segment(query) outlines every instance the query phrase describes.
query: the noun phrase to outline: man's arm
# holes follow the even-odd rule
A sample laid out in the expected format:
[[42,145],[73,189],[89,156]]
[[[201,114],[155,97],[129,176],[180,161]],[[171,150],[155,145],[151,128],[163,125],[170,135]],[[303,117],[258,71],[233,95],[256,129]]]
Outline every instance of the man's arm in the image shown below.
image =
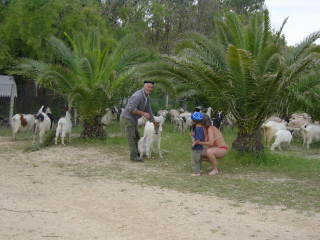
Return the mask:
[[150,98],[148,98],[148,103],[146,113],[150,115],[150,118],[148,118],[150,122],[151,121],[154,122],[155,121],[151,108],[150,102]]
[[151,117],[149,113],[141,111],[141,110],[136,109],[133,113],[140,116],[143,116],[149,120]]

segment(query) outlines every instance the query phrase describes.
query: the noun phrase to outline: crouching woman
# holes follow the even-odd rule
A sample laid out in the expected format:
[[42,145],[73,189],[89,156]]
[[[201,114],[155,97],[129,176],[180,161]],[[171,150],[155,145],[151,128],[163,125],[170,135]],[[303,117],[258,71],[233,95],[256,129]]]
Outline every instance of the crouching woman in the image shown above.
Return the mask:
[[218,128],[212,125],[211,126],[211,121],[209,117],[205,115],[203,120],[203,124],[205,131],[205,141],[203,142],[200,141],[198,144],[205,146],[206,148],[203,149],[202,156],[203,161],[206,161],[211,163],[211,170],[208,175],[214,175],[218,174],[218,164],[217,159],[220,159],[224,157],[227,153],[227,145],[221,132]]

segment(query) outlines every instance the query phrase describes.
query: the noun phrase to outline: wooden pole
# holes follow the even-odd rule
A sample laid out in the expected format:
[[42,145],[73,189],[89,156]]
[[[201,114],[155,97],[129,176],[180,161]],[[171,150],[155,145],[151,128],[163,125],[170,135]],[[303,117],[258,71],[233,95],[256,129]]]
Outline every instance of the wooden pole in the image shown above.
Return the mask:
[[166,95],[165,108],[167,111],[168,109],[169,97],[167,93]]
[[10,102],[9,117],[9,123],[11,127],[12,121],[13,112],[14,104],[14,83],[11,84],[11,89]]

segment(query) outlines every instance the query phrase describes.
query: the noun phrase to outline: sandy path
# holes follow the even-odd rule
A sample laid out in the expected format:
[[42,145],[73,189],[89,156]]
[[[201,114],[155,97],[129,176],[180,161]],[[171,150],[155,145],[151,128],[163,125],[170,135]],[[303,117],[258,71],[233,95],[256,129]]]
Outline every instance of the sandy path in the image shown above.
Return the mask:
[[[168,240],[187,239],[220,239],[224,240],[247,239],[279,239],[284,240],[305,239],[320,240],[320,214],[314,214],[307,216],[290,211],[282,211],[280,207],[260,207],[250,204],[241,204],[237,206],[232,202],[213,197],[207,197],[195,194],[185,194],[169,190],[165,190],[106,179],[88,178],[84,179],[72,176],[67,173],[62,174],[60,169],[51,166],[50,159],[61,159],[65,155],[71,159],[74,153],[89,152],[85,149],[80,150],[71,147],[67,148],[54,148],[26,154],[5,151],[0,152],[0,239],[28,240],[47,239],[68,239],[72,240],[105,239],[164,239]],[[1,151],[4,146],[10,147],[11,143],[5,142],[5,138],[0,137]],[[95,156],[96,159],[105,159],[105,156]]]

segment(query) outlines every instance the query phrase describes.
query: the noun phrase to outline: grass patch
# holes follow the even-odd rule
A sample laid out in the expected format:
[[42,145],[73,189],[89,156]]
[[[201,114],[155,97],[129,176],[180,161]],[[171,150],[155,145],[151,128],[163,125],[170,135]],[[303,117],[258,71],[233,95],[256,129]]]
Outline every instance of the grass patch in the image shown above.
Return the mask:
[[46,135],[43,141],[43,143],[33,144],[27,147],[24,151],[27,152],[31,152],[36,151],[40,149],[48,146],[54,144],[55,132],[56,134],[55,130],[50,130]]
[[[120,167],[110,167],[103,169],[81,169],[81,174],[79,173],[82,177],[101,176],[115,178],[119,180],[127,180],[142,184],[177,190],[183,192],[199,193],[209,195],[215,195],[222,198],[232,199],[238,202],[250,202],[265,205],[282,205],[286,208],[320,212],[320,204],[318,200],[320,197],[320,189],[318,185],[320,178],[320,161],[290,154],[290,150],[283,152],[272,152],[266,148],[266,153],[256,158],[249,155],[240,155],[230,150],[225,158],[219,161],[219,168],[222,174],[215,176],[204,175],[199,178],[194,178],[189,175],[191,172],[191,159],[190,136],[186,134],[173,133],[173,125],[166,123],[163,131],[161,146],[164,158],[160,159],[156,153],[153,158],[146,160],[141,167],[134,171],[131,169],[127,170]],[[128,156],[126,139],[119,137],[108,138],[106,141],[92,142],[90,144],[108,146],[108,151],[122,152],[124,150],[126,154],[121,153],[124,157],[125,162]],[[224,129],[224,135],[228,144],[229,148],[236,136],[236,131],[228,128]],[[208,173],[205,169],[210,165],[204,161],[203,166],[204,174]],[[112,124],[108,128],[117,127]],[[142,136],[142,130],[140,132]]]
[[[0,135],[3,136],[12,136],[12,132],[11,128],[0,128]],[[25,133],[21,133],[21,134],[16,134],[16,138],[18,135],[22,136],[21,135],[25,136]]]

